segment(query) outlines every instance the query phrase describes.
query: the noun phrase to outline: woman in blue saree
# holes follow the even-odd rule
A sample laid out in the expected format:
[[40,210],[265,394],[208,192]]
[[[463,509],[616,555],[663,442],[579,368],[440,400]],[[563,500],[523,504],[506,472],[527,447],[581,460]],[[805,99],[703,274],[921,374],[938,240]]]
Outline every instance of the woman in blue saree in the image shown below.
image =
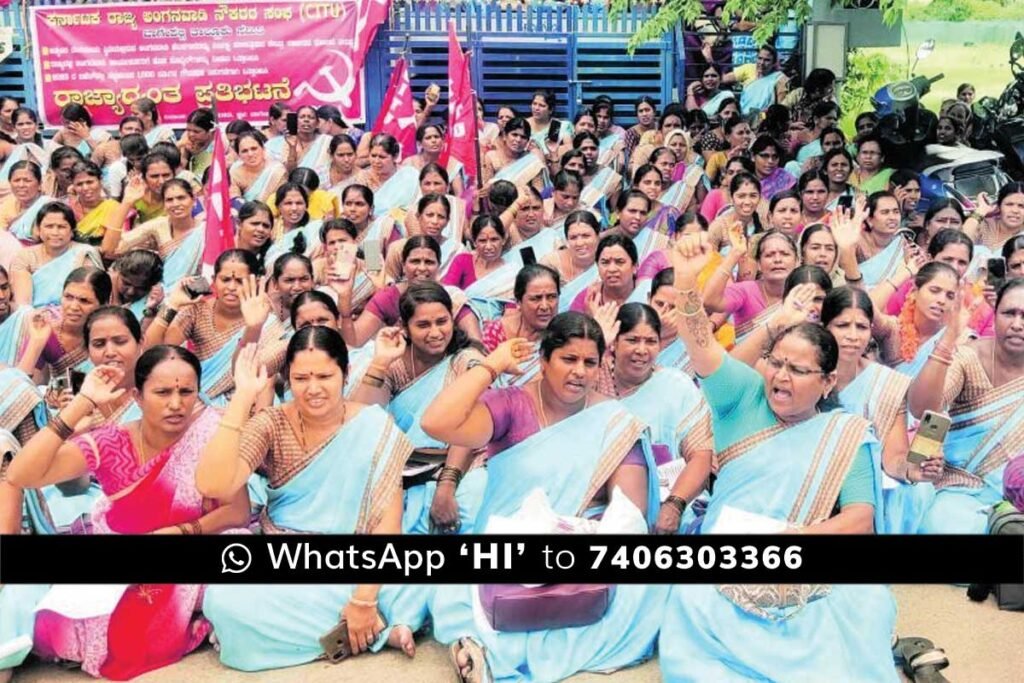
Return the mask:
[[39,210],[54,200],[41,191],[43,177],[41,167],[34,162],[25,160],[12,163],[6,174],[0,176],[9,182],[11,194],[0,203],[0,230],[6,229],[23,242],[34,242],[33,231]]
[[[648,197],[651,207],[645,226],[656,232],[669,236],[674,235],[675,225],[680,213],[673,203],[673,198],[668,196],[669,202],[661,201],[665,194],[665,186],[664,177],[660,169],[652,164],[644,164],[637,169],[634,175],[632,188],[641,192]],[[671,156],[672,152],[666,148],[661,148]]]
[[275,261],[287,252],[300,253],[310,258],[320,243],[320,231],[323,224],[322,220],[312,220],[309,213],[309,195],[305,187],[297,183],[288,182],[277,188],[275,196],[276,205],[280,214],[279,218],[275,221],[272,234],[273,242],[267,251],[264,260],[265,268],[272,268]]
[[77,222],[71,208],[62,202],[49,202],[37,212],[31,235],[40,243],[20,250],[11,265],[10,273],[14,304],[19,307],[39,307],[57,304],[61,297],[61,286],[71,271],[84,266],[102,268],[103,264],[99,252],[94,248],[74,240]]
[[[697,278],[712,253],[705,235],[686,235],[672,252],[678,307],[684,320],[678,330],[688,349],[712,413],[719,471],[708,507],[698,526],[702,533],[751,531],[723,519],[737,510],[762,517],[761,523],[778,531],[795,528],[802,533],[869,533],[880,527],[881,489],[872,466],[873,437],[867,420],[841,411],[818,412],[824,398],[834,391],[839,350],[834,337],[818,325],[802,323],[781,333],[771,344],[761,373],[728,356],[715,340],[697,288]],[[897,681],[890,648],[895,619],[895,602],[886,586],[789,586],[697,585],[672,587],[659,642],[660,664],[666,681],[817,680],[828,674],[850,681]]]
[[159,114],[156,103],[152,99],[146,98],[140,98],[131,104],[131,113],[142,121],[143,133],[150,148],[160,142],[175,142],[175,132],[170,126],[159,124]]
[[[451,219],[453,207],[445,194],[429,194],[421,197],[417,205],[417,222],[420,236],[428,236],[436,241],[440,247],[440,256],[438,277],[442,279],[451,267],[456,256],[465,251],[462,234],[457,232],[454,223]],[[385,262],[385,271],[389,277],[396,280],[400,278],[403,269],[402,262],[402,254],[406,244],[410,238],[404,237],[390,243],[387,247],[387,254]]]
[[[195,201],[194,190],[189,182],[175,178],[164,183],[160,191],[165,215],[146,222],[126,234],[122,234],[122,227],[120,223],[108,225],[100,248],[102,253],[111,257],[121,255],[133,249],[146,248],[157,252],[164,261],[162,286],[168,291],[181,281],[199,274],[204,250],[206,233],[204,220],[193,216]],[[129,185],[122,206],[142,189]]]
[[826,294],[821,311],[821,322],[835,337],[839,345],[836,396],[842,408],[851,414],[860,415],[870,420],[881,445],[880,469],[883,475],[884,511],[884,533],[915,533],[923,511],[931,501],[931,485],[913,486],[921,482],[934,483],[942,471],[941,461],[932,460],[919,465],[908,462],[909,440],[907,432],[907,395],[912,378],[866,358],[875,313],[870,298],[861,290],[843,286]]
[[[40,429],[46,426],[49,416],[43,397],[29,376],[14,367],[0,365],[0,384],[5,390],[0,395],[0,433],[3,439],[3,451],[8,449],[8,440],[14,439],[16,445],[24,444]],[[0,534],[19,534],[23,528],[23,498],[21,490],[6,482],[6,471],[10,461],[5,460],[0,463]]]
[[558,312],[567,311],[578,294],[599,279],[596,261],[596,252],[600,237],[600,225],[596,217],[588,211],[577,211],[566,217],[563,233],[565,237],[565,247],[555,250],[539,260],[541,264],[549,266],[558,273],[560,282]]
[[781,103],[786,93],[788,85],[788,79],[782,71],[778,69],[778,53],[774,46],[765,43],[758,51],[755,62],[756,68],[754,80],[744,85],[741,93],[740,100],[741,111],[744,116],[757,112],[766,110],[772,104]]
[[549,267],[541,264],[531,264],[522,267],[516,275],[513,294],[516,306],[506,309],[501,317],[485,322],[481,339],[485,350],[488,354],[509,339],[520,338],[533,345],[533,352],[519,364],[520,374],[500,376],[497,381],[498,386],[521,386],[534,379],[540,368],[540,340],[549,323],[558,312],[560,289],[558,273]]
[[[445,463],[448,468],[457,467],[460,481],[449,480],[407,481],[402,528],[404,533],[430,533],[435,525],[443,533],[473,533],[476,515],[486,483],[486,470],[481,467],[470,468],[475,454],[469,449],[449,445],[430,437],[421,428],[420,419],[430,400],[483,357],[478,347],[454,323],[451,300],[444,288],[435,282],[412,283],[400,298],[401,327],[384,327],[376,336],[373,358],[360,383],[351,393],[351,400],[384,407],[408,437],[414,448],[413,458],[418,465]],[[440,516],[432,511],[432,500],[435,508],[444,508]]]
[[914,276],[914,286],[904,303],[897,317],[881,313],[889,291],[899,286],[895,281],[872,290],[871,295],[876,312],[873,323],[873,333],[879,345],[880,360],[897,371],[912,378],[917,376],[942,336],[944,327],[948,329],[959,296],[960,282],[959,275],[953,267],[943,262],[933,261],[921,267]]
[[[553,318],[541,344],[541,377],[528,385],[487,391],[494,380],[502,374],[515,373],[533,349],[520,338],[504,342],[481,363],[462,375],[435,398],[421,420],[421,428],[435,438],[470,448],[488,448],[488,483],[477,519],[477,529],[485,529],[490,515],[512,516],[536,488],[543,490],[557,515],[600,517],[612,491],[618,487],[652,525],[656,514],[657,486],[653,458],[643,424],[620,405],[595,391],[605,343],[598,323],[583,314],[568,312]],[[453,661],[461,680],[496,681],[557,681],[581,671],[607,671],[633,665],[651,656],[668,586],[619,585],[602,619],[581,627],[503,633],[493,629],[481,613],[477,585],[436,586],[431,602],[435,638],[451,645]]]
[[[650,428],[653,459],[659,474],[662,502],[655,527],[656,533],[675,534],[679,528],[683,509],[703,492],[710,474],[713,454],[711,414],[703,397],[690,377],[678,370],[657,366],[662,336],[662,323],[657,312],[649,305],[633,302],[621,306],[616,316],[613,329],[615,333],[602,367],[599,389],[603,394],[616,399]],[[672,462],[681,458],[687,463],[677,477]]]
[[[42,384],[72,368],[77,368],[88,359],[83,337],[84,324],[89,314],[98,307],[108,303],[111,293],[111,281],[106,272],[93,267],[82,267],[74,270],[65,279],[59,306],[49,306],[38,309],[27,307],[20,308],[0,326],[0,362],[16,366]],[[48,394],[49,403],[56,405],[56,397]]]
[[955,307],[949,324],[912,385],[909,396],[910,409],[915,417],[921,417],[925,410],[941,411],[946,408],[952,421],[942,452],[944,469],[935,486],[934,498],[924,515],[919,532],[935,534],[985,534],[989,509],[1003,499],[1003,475],[1007,462],[1024,450],[1024,278],[1007,281],[996,296],[995,336],[956,346],[963,326]]
[[[215,433],[202,454],[196,473],[197,489],[207,497],[231,496],[243,488],[254,471],[269,477],[269,501],[260,520],[265,533],[398,534],[401,528],[402,504],[401,472],[413,446],[388,414],[378,406],[352,402],[341,397],[348,365],[347,350],[339,334],[330,328],[311,326],[296,332],[288,346],[285,373],[294,399],[280,406],[266,408],[249,417],[260,396],[271,389],[272,381],[257,359],[256,349],[249,345],[240,353],[235,372],[236,391]],[[325,655],[319,639],[339,625],[339,612],[354,654],[391,645],[412,656],[416,653],[412,635],[425,621],[428,588],[416,586],[344,585],[208,586],[202,612],[212,622],[223,665],[249,671],[291,666],[317,660]]]
[[495,180],[507,180],[518,186],[533,185],[539,192],[549,185],[547,166],[542,153],[529,149],[532,132],[529,122],[525,119],[517,116],[507,122],[499,138],[501,142],[495,149],[487,153],[482,159],[481,178],[485,186]]
[[233,146],[239,158],[229,169],[230,183],[230,194],[233,199],[241,198],[239,202],[246,201],[258,201],[267,202],[269,197],[273,195],[286,179],[287,171],[282,163],[268,157],[265,150],[266,138],[257,130],[242,132],[234,141]]
[[190,343],[202,366],[201,389],[206,399],[223,403],[233,386],[232,373],[232,359],[247,328],[247,324],[242,307],[244,288],[257,270],[257,263],[251,252],[234,249],[223,252],[216,261],[211,286],[213,298],[192,297],[184,287],[191,282],[186,279],[177,283],[167,296],[162,310],[145,331],[144,348],[160,344],[181,345]]
[[656,360],[658,366],[682,371],[692,378],[694,374],[686,348],[676,331],[676,325],[671,322],[674,317],[676,295],[674,287],[674,274],[672,268],[665,268],[657,273],[651,281],[648,303],[658,314],[660,319],[665,322],[661,326],[660,350]]
[[857,249],[857,258],[863,281],[863,287],[869,290],[893,277],[904,267],[907,260],[906,249],[907,243],[900,235],[902,215],[899,202],[894,195],[886,191],[880,191],[870,195],[868,199],[868,216]]

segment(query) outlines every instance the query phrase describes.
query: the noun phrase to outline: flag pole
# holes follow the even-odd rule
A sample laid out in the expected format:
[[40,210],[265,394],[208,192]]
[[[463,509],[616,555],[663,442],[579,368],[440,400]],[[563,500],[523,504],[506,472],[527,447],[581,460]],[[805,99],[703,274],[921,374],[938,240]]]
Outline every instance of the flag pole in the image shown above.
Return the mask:
[[480,125],[483,121],[479,113],[476,84],[475,81],[477,81],[472,58],[474,54],[472,38],[472,16],[467,16],[466,25],[466,39],[470,49],[464,53],[469,60],[468,65],[471,83],[471,91],[474,121],[476,125],[473,136],[476,161],[476,176],[474,180],[478,190],[482,188],[482,162],[479,138],[480,136]]

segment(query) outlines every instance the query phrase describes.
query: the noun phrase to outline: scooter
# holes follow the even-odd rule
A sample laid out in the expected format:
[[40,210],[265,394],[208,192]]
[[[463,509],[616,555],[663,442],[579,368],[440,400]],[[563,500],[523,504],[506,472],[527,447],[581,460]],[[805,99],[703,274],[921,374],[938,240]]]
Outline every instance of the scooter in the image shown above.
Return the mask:
[[1015,179],[1024,181],[1024,35],[1018,32],[1010,49],[1009,64],[1014,80],[1008,84],[999,98],[983,97],[973,105],[974,123],[974,141],[977,146],[993,149],[1002,152],[1005,156],[1005,169]]
[[983,191],[994,197],[1009,178],[1002,167],[1006,157],[1001,152],[963,147],[950,147],[934,144],[937,115],[920,105],[921,98],[929,92],[933,84],[944,78],[943,73],[933,77],[916,76],[910,80],[890,83],[877,90],[871,102],[880,118],[876,132],[882,139],[887,165],[897,168],[909,168],[919,172],[922,195],[919,210],[924,211],[935,199],[953,197],[966,208],[973,208],[976,197]]

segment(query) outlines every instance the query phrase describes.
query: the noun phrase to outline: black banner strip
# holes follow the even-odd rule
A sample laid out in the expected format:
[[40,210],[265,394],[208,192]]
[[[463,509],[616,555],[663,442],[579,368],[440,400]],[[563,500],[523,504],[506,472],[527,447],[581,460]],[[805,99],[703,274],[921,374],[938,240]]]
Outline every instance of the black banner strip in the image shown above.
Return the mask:
[[1024,583],[1024,536],[828,536],[806,535],[754,536],[375,536],[292,535],[264,536],[235,534],[215,536],[0,536],[0,583],[390,583],[395,584],[514,583]]

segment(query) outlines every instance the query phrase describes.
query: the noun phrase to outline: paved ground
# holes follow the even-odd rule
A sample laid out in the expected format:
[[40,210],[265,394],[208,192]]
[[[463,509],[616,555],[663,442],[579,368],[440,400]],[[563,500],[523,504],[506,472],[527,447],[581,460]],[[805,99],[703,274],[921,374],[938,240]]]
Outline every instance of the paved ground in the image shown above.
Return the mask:
[[[1024,613],[999,612],[991,600],[981,605],[967,601],[964,589],[945,586],[898,586],[894,588],[899,606],[898,633],[926,636],[946,650],[952,664],[945,673],[953,683],[1015,683],[1024,679]],[[169,683],[183,681],[190,683],[257,681],[261,683],[349,681],[414,681],[418,683],[449,682],[453,680],[445,649],[430,640],[421,644],[414,662],[395,652],[356,658],[339,667],[318,663],[295,668],[257,674],[244,674],[221,667],[212,648],[206,647],[175,665],[136,679],[140,683]],[[656,661],[641,666],[611,675],[583,674],[570,679],[575,683],[655,683],[661,679]],[[52,665],[34,663],[15,675],[14,683],[65,683],[92,679],[78,671],[69,672]],[[842,680],[840,672],[830,672],[833,680]]]

